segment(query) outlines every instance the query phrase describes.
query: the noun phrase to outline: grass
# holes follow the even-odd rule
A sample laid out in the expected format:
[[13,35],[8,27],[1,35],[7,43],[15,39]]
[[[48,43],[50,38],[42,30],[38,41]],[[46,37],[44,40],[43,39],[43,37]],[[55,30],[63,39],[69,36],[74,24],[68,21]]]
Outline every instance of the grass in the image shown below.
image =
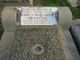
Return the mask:
[[26,32],[35,32],[33,31],[37,32],[43,30],[40,28],[32,28],[30,29],[21,29],[21,31]]
[[37,32],[41,30],[40,28],[33,28],[29,29],[21,29],[22,32]]

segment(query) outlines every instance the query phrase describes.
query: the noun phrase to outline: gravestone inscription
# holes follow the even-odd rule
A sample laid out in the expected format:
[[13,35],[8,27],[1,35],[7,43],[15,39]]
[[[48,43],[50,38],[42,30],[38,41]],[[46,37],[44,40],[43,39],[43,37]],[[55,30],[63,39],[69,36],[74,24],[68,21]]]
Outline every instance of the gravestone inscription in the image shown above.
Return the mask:
[[57,23],[57,19],[56,14],[58,17],[57,11],[58,13],[58,8],[54,7],[22,7],[20,8],[21,7],[17,8],[20,12],[21,10],[21,13],[20,22],[21,20],[20,24],[23,25],[56,25]]

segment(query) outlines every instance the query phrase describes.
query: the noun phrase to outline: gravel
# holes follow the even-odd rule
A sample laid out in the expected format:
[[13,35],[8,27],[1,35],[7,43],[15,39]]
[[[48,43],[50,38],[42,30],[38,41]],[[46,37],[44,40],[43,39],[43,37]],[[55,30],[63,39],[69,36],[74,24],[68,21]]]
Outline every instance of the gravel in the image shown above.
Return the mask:
[[[58,32],[58,28],[55,27],[54,29],[52,28],[38,28],[24,29],[17,29],[15,34],[16,38],[13,43],[13,45],[11,51],[9,55],[9,60],[65,60],[64,50],[63,49],[61,44],[60,37]],[[32,52],[32,48],[36,45],[38,45],[36,44],[43,46],[43,50],[44,50],[42,54],[35,54]]]

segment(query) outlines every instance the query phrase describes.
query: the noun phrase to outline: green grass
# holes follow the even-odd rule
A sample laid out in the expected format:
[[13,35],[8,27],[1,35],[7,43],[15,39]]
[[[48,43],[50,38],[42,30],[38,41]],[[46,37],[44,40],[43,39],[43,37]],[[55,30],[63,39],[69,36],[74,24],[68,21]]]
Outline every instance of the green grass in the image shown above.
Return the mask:
[[30,29],[21,29],[22,32],[31,32],[36,31],[36,32],[42,29],[38,28],[32,28]]
[[21,31],[26,32],[35,32],[33,31],[37,32],[43,30],[40,28],[32,28],[30,29],[21,29]]
[[21,32],[38,32],[43,30],[46,29],[46,31],[51,30],[51,28],[45,29],[47,28],[42,29],[44,28],[35,28],[37,27],[33,28],[25,29],[20,29]]

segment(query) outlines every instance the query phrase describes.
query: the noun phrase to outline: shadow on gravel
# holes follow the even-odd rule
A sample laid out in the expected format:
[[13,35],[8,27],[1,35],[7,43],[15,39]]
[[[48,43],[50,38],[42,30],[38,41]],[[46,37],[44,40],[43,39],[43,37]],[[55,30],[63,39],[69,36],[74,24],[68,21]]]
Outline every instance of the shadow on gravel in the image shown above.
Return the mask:
[[69,30],[70,32],[72,37],[76,47],[79,53],[80,56],[80,39],[78,38],[80,38],[78,34],[77,35],[76,31],[73,30],[71,26]]
[[3,34],[4,29],[3,28],[1,18],[0,19],[0,41]]

